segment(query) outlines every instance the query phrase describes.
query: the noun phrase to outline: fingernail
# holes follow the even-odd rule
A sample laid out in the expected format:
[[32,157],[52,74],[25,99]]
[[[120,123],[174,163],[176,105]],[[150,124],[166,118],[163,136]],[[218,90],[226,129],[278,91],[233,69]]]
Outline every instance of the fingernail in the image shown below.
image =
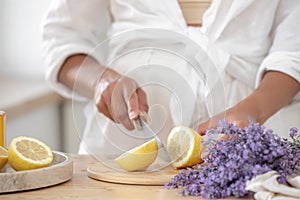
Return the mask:
[[130,120],[134,120],[138,118],[138,113],[135,111],[131,111],[129,114],[129,116]]

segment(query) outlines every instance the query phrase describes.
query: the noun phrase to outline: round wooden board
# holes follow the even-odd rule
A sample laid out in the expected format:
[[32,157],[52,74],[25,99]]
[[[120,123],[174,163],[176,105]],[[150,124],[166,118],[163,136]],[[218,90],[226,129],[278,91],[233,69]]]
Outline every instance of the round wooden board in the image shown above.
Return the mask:
[[52,164],[48,167],[38,169],[22,171],[15,172],[8,163],[5,168],[0,171],[0,193],[16,192],[46,187],[58,184],[67,181],[71,179],[73,175],[73,162],[72,157],[63,153],[54,151],[53,153],[54,157]]
[[111,167],[109,167],[99,162],[99,163],[88,166],[87,171],[89,177],[100,181],[101,181],[124,184],[145,185],[163,185],[171,180],[171,178],[175,176],[179,171],[174,169],[169,166],[159,170],[155,171],[149,171],[131,172],[119,171]]

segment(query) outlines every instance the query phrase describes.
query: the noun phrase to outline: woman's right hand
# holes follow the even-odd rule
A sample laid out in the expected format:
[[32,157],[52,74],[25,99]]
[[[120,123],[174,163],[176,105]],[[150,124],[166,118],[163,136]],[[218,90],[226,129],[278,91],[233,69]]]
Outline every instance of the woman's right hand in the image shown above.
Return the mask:
[[146,94],[138,85],[134,80],[128,77],[122,75],[107,67],[99,79],[96,85],[95,89],[94,98],[95,104],[99,112],[103,114],[107,117],[116,123],[120,123],[129,130],[135,129],[132,121],[138,118],[140,112],[148,113],[148,107]]
[[132,121],[138,118],[139,112],[144,113],[148,113],[148,106],[146,94],[137,84],[133,79],[122,75],[111,69],[100,65],[96,60],[89,56],[82,54],[78,54],[68,57],[63,64],[58,76],[58,81],[79,94],[90,99],[93,98],[98,111],[116,123],[120,123],[130,130],[134,129]]

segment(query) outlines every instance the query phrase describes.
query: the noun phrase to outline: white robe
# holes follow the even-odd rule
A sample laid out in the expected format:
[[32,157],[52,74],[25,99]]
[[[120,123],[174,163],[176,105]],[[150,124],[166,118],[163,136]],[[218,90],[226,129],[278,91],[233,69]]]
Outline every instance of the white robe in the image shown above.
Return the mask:
[[[108,37],[119,34],[122,39],[122,33],[130,30],[146,28],[155,28],[175,31],[179,38],[185,36],[196,43],[207,52],[216,69],[204,69],[208,83],[216,72],[222,78],[207,84],[211,87],[208,94],[198,93],[199,88],[203,90],[201,83],[197,83],[198,76],[193,72],[180,68],[179,64],[186,65],[182,60],[168,54],[148,50],[135,52],[113,63],[111,67],[116,67],[121,73],[136,72],[134,66],[162,64],[173,67],[181,75],[183,82],[187,80],[192,82],[191,97],[196,94],[207,99],[206,103],[198,99],[186,107],[188,100],[179,95],[184,106],[181,110],[176,108],[176,98],[170,96],[168,92],[158,92],[157,87],[146,89],[150,105],[160,104],[166,106],[172,105],[164,112],[153,112],[153,127],[156,131],[163,126],[164,119],[166,123],[159,136],[165,139],[169,130],[175,125],[182,124],[192,126],[197,116],[202,121],[215,114],[235,104],[250,94],[260,82],[265,71],[272,70],[278,71],[288,74],[300,83],[300,29],[298,21],[300,17],[300,2],[296,0],[225,0],[214,0],[209,8],[203,16],[203,24],[201,28],[187,26],[177,0],[113,0],[109,1],[101,0],[60,0],[53,3],[43,22],[43,52],[47,66],[46,77],[56,91],[68,98],[87,101],[86,111],[86,125],[79,153],[103,153],[122,152],[136,145],[142,141],[133,141],[132,135],[123,134],[125,130],[102,115],[96,113],[93,102],[79,96],[57,81],[57,74],[64,60],[70,55],[79,53],[94,54],[96,46]],[[266,122],[267,127],[274,129],[278,134],[287,137],[289,128],[294,126],[300,128],[300,94],[298,94],[291,103],[282,109]],[[144,37],[130,37],[121,44],[114,40],[109,43],[109,52],[103,53],[113,59],[118,50],[123,51],[122,47],[137,41],[143,43]],[[183,43],[175,44],[161,44],[180,51]],[[195,105],[205,106],[196,113],[191,113]],[[202,53],[192,52],[196,60],[201,59]],[[166,72],[162,72],[165,76],[171,69],[166,67]],[[178,93],[184,89],[178,84]],[[174,37],[171,33],[169,41]],[[99,55],[99,61],[104,58]],[[221,99],[215,99],[219,95]]]

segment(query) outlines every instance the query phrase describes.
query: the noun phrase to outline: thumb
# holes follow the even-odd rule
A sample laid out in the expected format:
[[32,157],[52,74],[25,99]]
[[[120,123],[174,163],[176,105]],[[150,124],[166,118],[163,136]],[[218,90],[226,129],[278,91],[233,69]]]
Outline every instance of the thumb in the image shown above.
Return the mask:
[[208,130],[208,125],[206,121],[205,123],[203,123],[199,125],[196,127],[196,131],[201,135],[205,135],[206,133],[207,128]]

